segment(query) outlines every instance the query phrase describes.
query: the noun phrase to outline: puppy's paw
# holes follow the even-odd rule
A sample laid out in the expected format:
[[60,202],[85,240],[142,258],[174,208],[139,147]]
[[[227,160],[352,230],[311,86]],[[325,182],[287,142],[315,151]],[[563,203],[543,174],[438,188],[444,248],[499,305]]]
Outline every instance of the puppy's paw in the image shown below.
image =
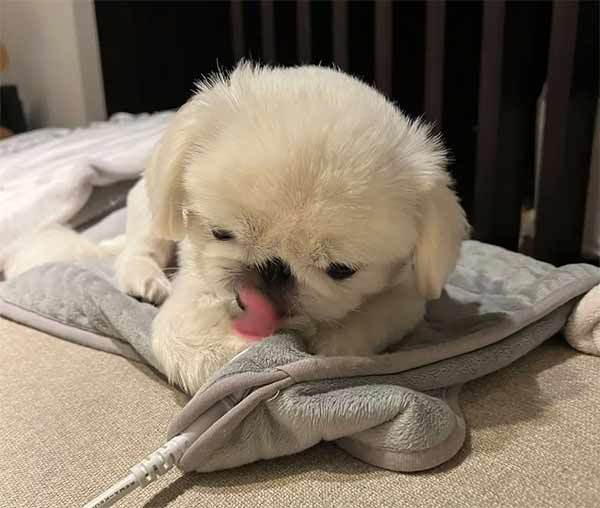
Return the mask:
[[194,328],[194,322],[189,315],[182,315],[171,316],[169,312],[163,312],[164,306],[153,322],[152,343],[152,349],[163,371],[170,383],[177,385],[189,394],[194,395],[215,373],[219,369],[236,355],[248,347],[250,343],[235,336],[225,334],[216,328],[210,329]]
[[152,259],[144,257],[135,257],[126,260],[117,264],[117,283],[119,288],[126,293],[140,300],[158,305],[162,303],[170,294],[172,289],[171,283],[157,264]]

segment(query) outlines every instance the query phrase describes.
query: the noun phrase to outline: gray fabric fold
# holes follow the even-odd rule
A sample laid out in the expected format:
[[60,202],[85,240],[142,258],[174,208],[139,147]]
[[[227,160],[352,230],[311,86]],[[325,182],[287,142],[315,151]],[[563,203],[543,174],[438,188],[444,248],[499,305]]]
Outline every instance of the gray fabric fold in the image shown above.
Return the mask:
[[[372,357],[315,357],[307,354],[299,338],[282,335],[262,341],[231,361],[212,378],[171,423],[169,436],[194,428],[203,428],[178,465],[185,470],[212,471],[300,451],[322,440],[336,441],[340,447],[357,457],[378,466],[401,471],[414,471],[433,467],[449,459],[461,448],[467,427],[458,406],[459,385],[506,366],[561,330],[578,298],[600,282],[600,269],[584,264],[555,267],[509,251],[470,240],[464,244],[457,269],[450,278],[442,298],[429,304],[426,321],[388,353]],[[20,322],[79,343],[146,362],[161,370],[150,348],[150,324],[158,309],[122,294],[114,287],[110,266],[100,264],[58,264],[39,267],[0,285],[0,314]]]

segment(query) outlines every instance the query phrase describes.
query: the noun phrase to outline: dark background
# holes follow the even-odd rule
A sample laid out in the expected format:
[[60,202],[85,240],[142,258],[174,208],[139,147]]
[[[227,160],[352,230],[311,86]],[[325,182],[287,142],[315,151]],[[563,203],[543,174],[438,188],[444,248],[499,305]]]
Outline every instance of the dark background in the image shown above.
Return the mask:
[[[218,68],[226,70],[235,65],[230,1],[125,1],[95,0],[108,114],[124,111],[135,113],[177,108],[189,98],[195,81]],[[520,221],[520,204],[532,202],[534,185],[534,132],[536,104],[546,78],[553,3],[548,1],[508,1],[505,8],[496,171],[506,171],[506,178],[499,180],[493,199],[502,207],[507,199],[513,213],[505,229],[509,235],[502,236],[503,224],[489,222],[490,238],[482,239],[515,249],[514,223]],[[443,109],[441,130],[452,155],[451,171],[457,183],[457,189],[469,217],[473,219],[477,151],[480,74],[484,2],[477,1],[446,1],[445,6]],[[420,1],[392,1],[393,33],[391,99],[410,116],[418,116],[424,113],[426,2]],[[573,88],[574,101],[578,87],[588,92],[579,108],[591,107],[590,98],[598,85],[598,2],[584,1],[579,4]],[[348,1],[348,71],[369,83],[374,83],[374,57],[376,30],[374,1]],[[271,63],[290,65],[301,63],[297,53],[296,1],[274,1],[273,5],[275,32],[275,57]],[[311,63],[333,64],[333,1],[311,1],[312,53]],[[261,1],[242,1],[245,57],[264,62],[261,41]],[[503,213],[497,221],[505,221]]]

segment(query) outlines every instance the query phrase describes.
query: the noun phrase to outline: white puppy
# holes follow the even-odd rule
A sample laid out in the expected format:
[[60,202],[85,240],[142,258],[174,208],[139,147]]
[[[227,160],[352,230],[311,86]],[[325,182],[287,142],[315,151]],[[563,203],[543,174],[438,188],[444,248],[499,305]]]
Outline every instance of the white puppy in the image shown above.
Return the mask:
[[[380,352],[412,330],[424,316],[425,301],[439,297],[448,275],[454,268],[468,224],[450,184],[444,147],[420,121],[411,121],[374,89],[340,72],[321,67],[263,68],[242,64],[228,77],[217,77],[202,84],[192,99],[180,109],[150,162],[144,179],[130,194],[126,246],[117,262],[118,283],[128,293],[159,304],[166,299],[153,325],[153,350],[172,381],[194,393],[211,373],[256,339],[285,328],[304,336],[312,352],[327,355],[366,355]],[[171,282],[162,274],[174,254],[178,242],[179,271]]]

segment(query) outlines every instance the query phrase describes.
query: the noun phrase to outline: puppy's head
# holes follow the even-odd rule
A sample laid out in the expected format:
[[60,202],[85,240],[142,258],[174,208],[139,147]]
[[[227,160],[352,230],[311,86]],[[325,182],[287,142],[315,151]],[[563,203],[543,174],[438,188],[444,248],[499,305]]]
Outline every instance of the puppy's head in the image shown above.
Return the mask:
[[222,296],[234,296],[241,287],[253,287],[265,294],[283,320],[283,326],[305,326],[341,320],[370,297],[401,283],[425,299],[437,299],[456,260],[466,229],[464,214],[449,186],[444,148],[423,124],[410,121],[374,89],[338,71],[315,67],[272,69],[242,65],[227,78],[220,77],[202,84],[197,94],[182,107],[154,155],[146,175],[148,191],[156,228],[165,238],[187,239],[190,260]]

